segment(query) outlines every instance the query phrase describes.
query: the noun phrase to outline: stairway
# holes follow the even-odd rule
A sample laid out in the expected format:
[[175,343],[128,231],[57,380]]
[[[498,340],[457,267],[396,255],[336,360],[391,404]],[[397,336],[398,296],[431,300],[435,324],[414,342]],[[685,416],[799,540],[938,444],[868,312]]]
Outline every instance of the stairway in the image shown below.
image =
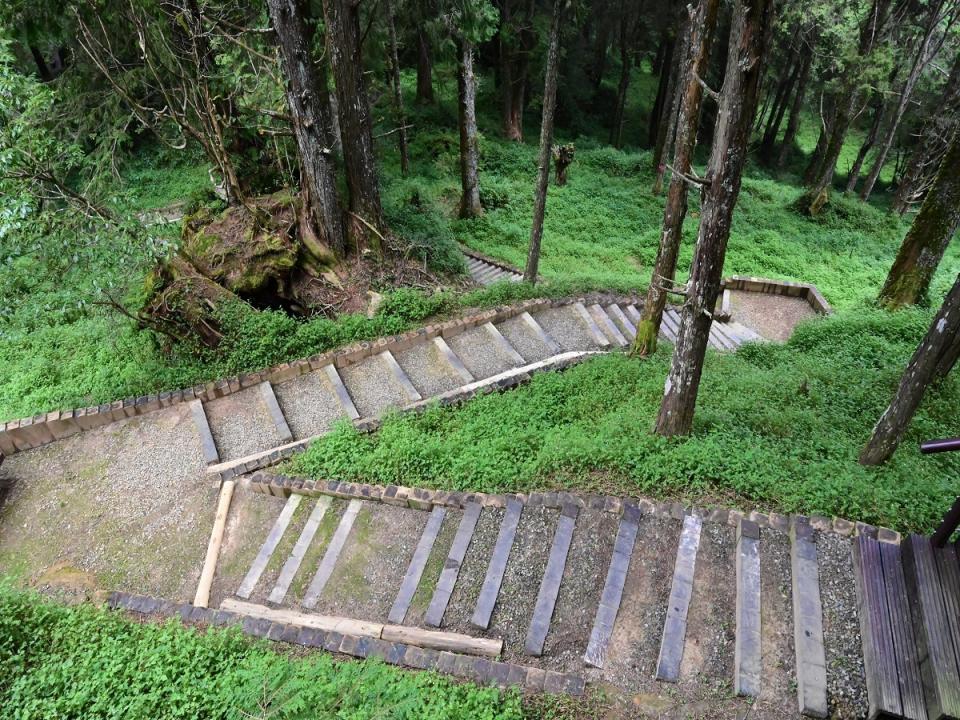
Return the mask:
[[821,578],[852,573],[848,552],[845,568],[825,570],[817,554],[821,542],[850,542],[835,535],[821,537],[802,517],[774,529],[764,515],[751,520],[724,513],[707,517],[674,508],[622,502],[622,508],[551,493],[541,496],[465,498],[462,506],[414,508],[367,500],[293,494],[285,499],[259,495],[249,496],[275,508],[275,521],[265,535],[230,539],[233,554],[222,561],[235,566],[239,557],[253,557],[241,582],[220,591],[232,611],[238,606],[230,599],[297,612],[445,631],[465,636],[502,640],[505,661],[656,692],[698,696],[705,688],[727,687],[726,697],[743,696],[774,716],[828,717],[838,663],[857,665],[858,657],[838,657],[831,635],[840,624],[831,614],[835,606],[853,607],[853,591],[821,586]]
[[[191,409],[211,472],[219,472],[268,455],[329,431],[336,421],[379,417],[391,408],[401,408],[475,383],[518,375],[534,370],[544,361],[574,359],[585,354],[626,348],[635,336],[640,313],[635,305],[575,303],[530,313],[526,312],[495,324],[489,322],[447,337],[434,337],[397,352],[386,351],[341,368],[331,364],[279,384],[265,383],[209,401],[193,400]],[[713,323],[709,346],[719,351],[733,350],[746,339],[754,339],[749,330]],[[680,317],[672,306],[665,313],[661,337],[672,343]]]
[[860,617],[869,705],[868,718],[906,718],[910,720],[957,720],[960,716],[960,565],[957,546],[948,544],[937,549],[926,536],[912,535],[901,544],[886,543],[867,535],[860,535],[854,542],[855,575]]
[[465,261],[468,271],[475,282],[481,285],[488,286],[500,281],[517,282],[522,281],[523,277],[521,272],[500,264],[488,261],[483,257],[468,251],[464,251]]

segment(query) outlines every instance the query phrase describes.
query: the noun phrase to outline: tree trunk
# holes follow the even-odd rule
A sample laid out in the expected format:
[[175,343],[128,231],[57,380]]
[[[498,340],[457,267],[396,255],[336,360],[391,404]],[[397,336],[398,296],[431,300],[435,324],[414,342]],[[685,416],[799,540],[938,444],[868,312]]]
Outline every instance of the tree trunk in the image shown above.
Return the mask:
[[323,0],[329,58],[335,82],[345,169],[350,198],[347,236],[356,250],[369,249],[379,258],[387,251],[381,239],[385,226],[382,211],[372,133],[372,122],[363,71],[359,17],[359,4],[353,0]]
[[390,55],[390,61],[394,100],[394,106],[397,117],[398,126],[397,131],[402,176],[407,176],[409,169],[409,162],[407,142],[406,122],[402,92],[395,19],[390,0],[385,0],[384,9],[387,17]]
[[[525,105],[530,56],[536,41],[533,25],[534,1],[527,0],[519,17],[514,16],[511,0],[504,0],[501,9],[501,30],[499,34],[501,97],[502,103],[502,130],[507,139],[519,142],[523,141],[523,113]],[[510,36],[514,37],[516,44],[512,46],[506,39]]]
[[52,80],[53,76],[40,50],[35,45],[30,45],[29,49],[34,60],[40,78],[42,82],[48,82]]
[[945,349],[940,358],[935,369],[935,380],[944,380],[960,360],[960,331],[955,336],[952,344]]
[[704,75],[709,63],[709,55],[718,14],[719,0],[701,0],[690,22],[688,53],[684,59],[683,92],[678,114],[673,170],[666,200],[660,242],[632,352],[642,357],[655,351],[667,295],[665,289],[674,281],[677,259],[682,238],[682,227],[687,209],[687,182],[683,176],[690,173],[696,144],[703,90],[698,79]]
[[[312,57],[312,27],[306,24],[302,0],[268,0],[268,6],[281,54],[286,83],[286,96],[298,149],[302,175],[307,186],[311,214],[321,239],[338,257],[343,257],[346,249],[343,231],[341,210],[337,196],[335,167],[330,148],[329,121],[329,105],[325,98],[327,91],[325,83],[321,84]],[[319,254],[315,248],[311,248],[315,255]]]
[[886,109],[882,97],[877,97],[874,106],[874,112],[871,126],[865,138],[858,151],[858,154],[849,172],[848,180],[845,192],[849,194],[854,191],[859,180],[859,175],[866,157],[875,143]]
[[934,0],[927,9],[928,17],[923,38],[919,44],[910,72],[901,89],[900,96],[892,120],[880,145],[871,170],[866,179],[860,194],[861,200],[867,201],[882,170],[887,156],[896,136],[897,130],[908,105],[913,91],[924,69],[939,49],[946,35],[938,42],[934,42],[934,34],[940,20],[940,12],[945,0]]
[[817,143],[809,158],[807,166],[804,172],[803,182],[806,186],[811,184],[819,174],[824,161],[827,146],[832,130],[834,106],[832,96],[827,99],[826,113],[821,112],[820,130]]
[[656,433],[667,436],[690,434],[712,317],[719,292],[726,247],[748,151],[751,131],[765,58],[774,21],[774,0],[736,0],[734,5],[727,63],[713,143],[704,186],[699,235],[694,255],[675,348],[656,425]]
[[784,134],[776,164],[778,168],[784,167],[792,150],[799,127],[801,113],[803,108],[803,102],[809,77],[810,68],[812,63],[812,55],[808,53],[804,55],[801,61],[801,71],[797,82],[786,130]]
[[[679,109],[685,90],[682,80],[680,65],[687,59],[691,42],[688,17],[681,26],[682,41],[674,52],[677,59],[676,67],[671,70],[669,105],[666,109],[666,125],[661,124],[654,155],[656,177],[653,191],[658,196],[662,190],[663,179],[666,169],[666,160],[669,156],[675,140]],[[699,127],[700,110],[698,105],[698,114],[695,122]]]
[[532,284],[536,283],[546,204],[552,146],[559,60],[559,41],[562,10],[564,0],[554,0],[545,74],[537,181],[533,217],[527,261],[524,274],[524,280]]
[[[658,140],[660,125],[664,117],[664,105],[668,103],[671,75],[674,66],[673,58],[675,43],[673,37],[665,37],[661,42],[662,62],[661,60],[657,93],[648,124],[648,143],[650,147],[656,148]],[[654,169],[658,165],[656,151],[654,157]]]
[[460,58],[458,72],[458,109],[459,123],[461,180],[462,192],[459,213],[460,218],[474,218],[482,214],[479,192],[478,170],[479,160],[478,132],[475,107],[476,83],[473,68],[473,45],[467,40],[463,38],[460,42]]
[[418,46],[416,102],[420,104],[432,104],[434,100],[432,80],[432,57],[429,39],[422,26],[417,28],[417,42]]
[[[592,73],[593,89],[595,93],[598,90],[602,82],[606,67],[609,42],[609,21],[604,12],[599,19],[597,26],[596,39],[593,52]],[[605,10],[605,6],[598,6],[601,13]]]
[[632,34],[628,28],[631,22],[629,13],[625,12],[625,8],[621,5],[620,46],[621,69],[614,118],[610,131],[609,142],[619,149],[622,144],[622,133],[624,122],[626,99],[632,67]]
[[[960,335],[960,274],[909,363],[892,401],[876,424],[868,442],[860,454],[859,461],[861,465],[870,466],[880,465],[888,460],[896,450],[930,383],[936,379],[938,369],[942,370],[944,360],[950,356]],[[939,188],[934,188],[930,194],[938,192]]]
[[903,241],[879,296],[879,303],[891,310],[925,301],[931,280],[955,231],[960,223],[960,173],[956,172],[960,164],[960,131],[957,131],[941,163],[934,185],[927,196]]
[[[765,128],[760,149],[760,157],[765,158],[772,158],[772,154],[784,115],[785,115],[788,102],[801,69],[802,62],[798,61],[793,63],[785,80],[781,91],[775,101]],[[791,62],[795,56],[791,52]]]
[[554,151],[555,180],[556,186],[563,186],[567,184],[567,175],[569,165],[573,162],[575,151],[574,143],[557,146]]

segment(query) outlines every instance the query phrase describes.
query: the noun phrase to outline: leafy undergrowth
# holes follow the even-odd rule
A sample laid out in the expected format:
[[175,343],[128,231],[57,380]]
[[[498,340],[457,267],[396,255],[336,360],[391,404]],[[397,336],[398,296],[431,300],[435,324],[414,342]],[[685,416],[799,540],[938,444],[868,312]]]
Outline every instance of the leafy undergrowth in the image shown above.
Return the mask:
[[493,492],[554,488],[606,491],[810,514],[840,515],[906,531],[930,531],[960,490],[960,458],[919,455],[917,441],[956,433],[956,408],[960,406],[960,379],[952,377],[927,397],[899,451],[886,466],[869,470],[857,464],[857,454],[892,394],[903,367],[926,328],[930,316],[920,310],[890,314],[874,310],[802,324],[787,345],[749,344],[733,355],[709,353],[699,400],[693,437],[666,440],[649,432],[659,406],[670,350],[663,347],[647,362],[614,355],[591,360],[566,372],[539,374],[530,384],[510,392],[479,397],[458,408],[434,408],[421,415],[393,415],[377,433],[366,436],[343,424],[290,463],[289,471],[316,477]]
[[247,639],[237,629],[194,632],[173,621],[163,625],[141,624],[90,605],[63,606],[27,593],[0,588],[0,718],[119,718],[137,720],[244,718],[304,719],[339,718],[484,718],[488,720],[518,720],[526,715],[519,694],[452,682],[432,673],[405,672],[378,662],[340,662],[325,654],[283,654],[270,648],[266,642]]

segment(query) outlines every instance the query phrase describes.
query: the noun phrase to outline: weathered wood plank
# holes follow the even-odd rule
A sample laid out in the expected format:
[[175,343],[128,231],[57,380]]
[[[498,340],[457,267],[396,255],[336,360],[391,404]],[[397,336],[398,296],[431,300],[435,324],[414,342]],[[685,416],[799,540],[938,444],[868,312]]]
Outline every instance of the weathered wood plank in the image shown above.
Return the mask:
[[919,657],[914,632],[905,582],[901,549],[898,544],[882,542],[880,548],[884,577],[884,582],[888,605],[899,679],[901,702],[903,717],[909,720],[926,720],[927,716],[921,676],[919,666]]
[[483,508],[479,503],[471,502],[465,508],[458,528],[430,603],[424,617],[424,623],[428,626],[437,627],[441,625],[448,604],[478,521]]
[[606,649],[612,634],[618,612],[634,546],[638,530],[640,513],[636,505],[626,503],[619,525],[613,553],[604,585],[587,649],[584,655],[584,660],[587,664],[601,669],[605,662]]
[[559,518],[548,560],[539,589],[532,619],[525,641],[525,652],[530,655],[541,656],[554,611],[571,542],[578,510],[577,505],[567,505],[563,509]]
[[397,642],[444,651],[477,655],[495,658],[501,654],[503,646],[502,638],[479,638],[457,633],[446,632],[399,625],[384,625],[380,639],[390,642]]
[[335,393],[340,404],[347,416],[354,420],[360,418],[360,415],[352,400],[347,389],[333,364],[327,364],[323,369]]
[[562,352],[562,348],[536,320],[529,312],[522,312],[521,317],[525,323],[539,340],[546,345],[551,353],[556,354]]
[[347,507],[322,559],[317,571],[305,594],[302,605],[307,608],[315,607],[324,588],[331,575],[358,513],[363,505],[361,500],[351,500]]
[[622,348],[629,344],[626,338],[601,305],[597,304],[592,304],[588,309],[599,327],[615,340],[613,341]]
[[960,670],[960,569],[955,546],[947,545],[942,548],[934,547],[933,552],[936,559],[948,622],[948,631],[952,640],[959,672]]
[[760,565],[760,531],[756,523],[742,519],[738,526],[736,556],[736,631],[735,642],[734,687],[735,694],[755,697],[759,695],[761,686],[761,590]]
[[450,347],[446,342],[443,337],[438,335],[433,340],[435,345],[443,356],[453,369],[461,378],[466,383],[470,383],[476,381],[471,372],[466,368],[462,361]]
[[638,326],[642,319],[642,315],[638,309],[634,304],[629,304],[626,308],[626,313],[633,323],[635,327]]
[[511,497],[508,502],[506,511],[499,530],[497,539],[472,618],[471,623],[480,628],[484,629],[488,628],[500,589],[522,512],[523,506],[521,502]]
[[679,330],[679,317],[674,309],[667,307],[662,316],[661,327],[661,331],[669,341],[675,343],[677,339],[677,335]]
[[601,330],[592,316],[587,310],[583,303],[578,302],[571,305],[574,311],[585,323],[595,343],[601,347],[606,347],[610,345],[610,342]]
[[219,462],[219,454],[201,400],[197,399],[189,403],[192,418],[198,431],[204,462],[208,465],[212,465]]
[[404,391],[410,401],[415,402],[423,399],[419,391],[418,391],[391,351],[387,350],[380,354],[380,356]]
[[696,561],[702,525],[701,518],[693,514],[685,516],[677,553],[667,611],[658,659],[656,678],[663,681],[674,682],[678,680],[685,638],[687,613],[691,599]]
[[257,604],[230,599],[225,599],[221,604],[221,609],[252,617],[266,619],[279,623],[290,624],[359,637],[371,637],[378,638],[382,635],[383,624],[336,616],[329,616],[311,613],[307,614],[288,609],[276,609]]
[[955,650],[949,634],[949,621],[940,584],[939,573],[933,547],[929,538],[912,534],[901,546],[907,592],[912,600],[911,605],[915,638],[920,659],[920,670],[923,681],[929,717],[935,719],[941,718],[960,717],[960,674],[958,670]]
[[265,380],[259,387],[261,396],[267,408],[269,414],[273,423],[281,444],[289,442],[293,440],[293,436],[286,419],[280,407],[271,383]]
[[888,714],[900,717],[903,710],[900,696],[899,679],[888,598],[885,588],[880,543],[876,540],[860,534],[853,543],[854,577],[857,595],[868,699],[868,718],[873,719]]
[[614,303],[607,308],[607,313],[620,324],[624,334],[631,342],[636,336],[636,327],[625,314],[618,304]]
[[404,621],[410,604],[418,586],[435,542],[441,528],[446,512],[445,508],[434,506],[419,541],[396,598],[387,619],[392,623],[399,624]]
[[519,366],[525,364],[525,360],[493,323],[487,322],[484,327],[492,339],[494,343],[500,350],[504,354],[509,357],[512,363]]
[[828,715],[825,652],[823,636],[822,604],[819,587],[818,561],[813,529],[807,522],[795,520],[791,530],[791,541],[792,584],[798,703],[801,714],[824,719]]
[[236,593],[240,598],[249,598],[286,530],[294,513],[304,497],[298,494],[291,494],[265,540]]
[[276,583],[269,597],[270,602],[278,604],[282,603],[309,547],[324,516],[332,501],[331,496],[321,496],[317,501],[289,557],[283,567]]

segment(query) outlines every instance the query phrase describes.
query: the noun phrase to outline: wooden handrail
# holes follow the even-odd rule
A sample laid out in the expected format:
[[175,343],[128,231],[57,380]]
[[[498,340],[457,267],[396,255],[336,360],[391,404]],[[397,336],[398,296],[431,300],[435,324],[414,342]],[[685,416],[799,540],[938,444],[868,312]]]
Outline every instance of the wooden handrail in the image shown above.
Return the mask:
[[947,438],[928,441],[921,443],[920,447],[921,453],[926,454],[953,451],[960,451],[960,438]]
[[[936,547],[944,547],[954,532],[960,525],[960,497],[957,497],[951,508],[947,512],[931,538],[932,544]],[[960,451],[960,438],[948,438],[928,441],[921,443],[920,449],[922,453],[927,454],[954,451]]]

